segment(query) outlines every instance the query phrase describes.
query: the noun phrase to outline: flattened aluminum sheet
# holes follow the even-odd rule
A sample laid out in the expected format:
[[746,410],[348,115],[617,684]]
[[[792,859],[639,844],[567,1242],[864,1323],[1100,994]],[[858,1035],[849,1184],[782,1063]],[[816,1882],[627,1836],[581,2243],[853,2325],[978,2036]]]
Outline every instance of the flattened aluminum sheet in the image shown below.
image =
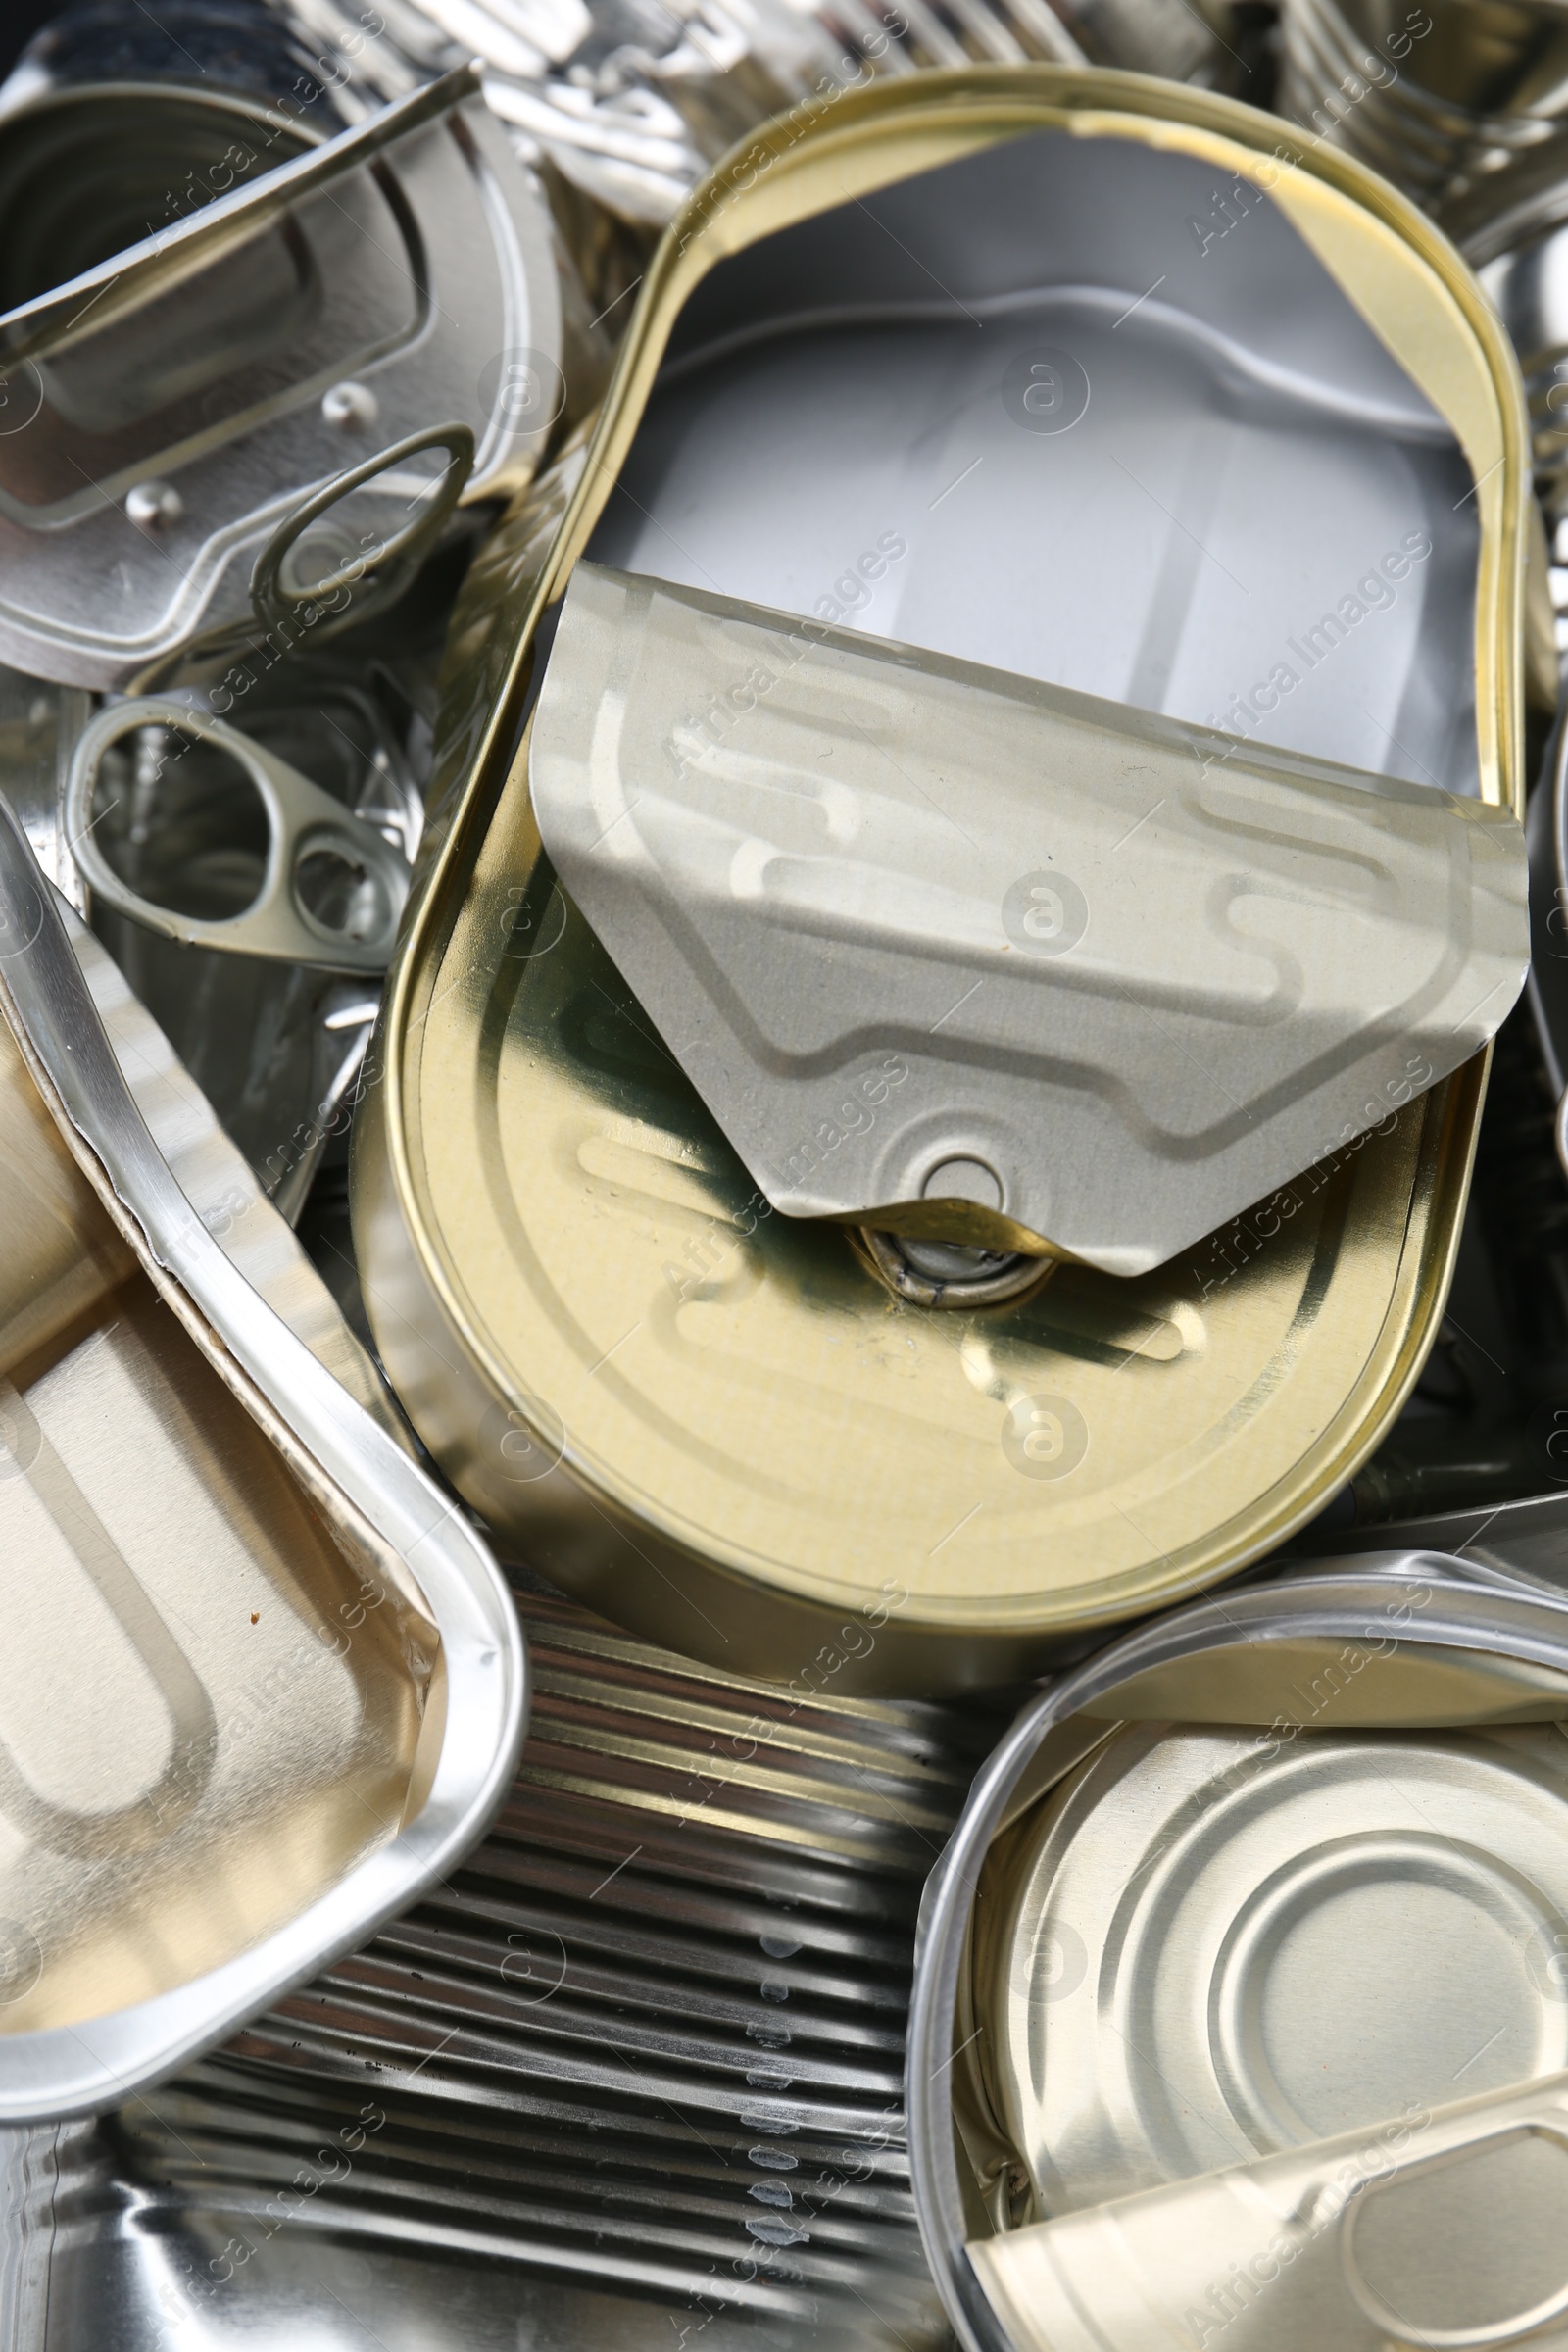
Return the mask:
[[1011,1902],[993,1945],[991,2089],[1033,2178],[1039,2211],[1055,2214],[1486,2090],[1568,2066],[1568,1731],[1554,1723],[1426,1734],[1133,1726],[1117,1732],[1044,1807],[1013,1866]]

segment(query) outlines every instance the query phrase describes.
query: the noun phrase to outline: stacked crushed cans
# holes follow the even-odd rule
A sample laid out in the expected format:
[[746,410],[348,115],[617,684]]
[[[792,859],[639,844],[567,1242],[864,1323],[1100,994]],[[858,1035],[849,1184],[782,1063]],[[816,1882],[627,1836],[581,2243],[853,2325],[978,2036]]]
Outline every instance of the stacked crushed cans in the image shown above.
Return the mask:
[[1538,0],[92,0],[50,17],[0,85],[0,2346],[7,2352],[1232,2352],[1568,2344],[1568,18]]

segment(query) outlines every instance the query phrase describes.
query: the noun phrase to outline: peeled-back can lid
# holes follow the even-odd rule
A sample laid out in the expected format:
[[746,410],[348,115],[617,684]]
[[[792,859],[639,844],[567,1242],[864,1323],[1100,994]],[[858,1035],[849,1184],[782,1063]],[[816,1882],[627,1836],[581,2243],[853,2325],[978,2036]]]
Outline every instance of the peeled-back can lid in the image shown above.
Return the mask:
[[[1160,1265],[1470,1059],[1513,1007],[1530,962],[1523,830],[1511,809],[1264,746],[1077,692],[582,563],[568,590],[531,734],[532,806],[556,869],[767,1199],[781,1210],[1074,1259],[1124,1276]],[[882,1108],[827,1152],[814,1142],[823,1101],[895,1072]]]
[[[1077,1143],[1208,1077],[1152,1029],[1147,1086],[1065,1107],[1075,1149],[1036,1121],[1004,1174],[1048,1197],[1027,1227],[976,1233],[985,1141],[952,1133],[958,1088],[990,1113],[1011,1075],[1021,1103],[1055,1045],[1079,949],[1012,978],[1001,904],[1052,922],[1053,845],[1031,830],[1034,749],[1085,725],[1085,703],[1149,746],[1243,739],[1209,786],[1279,782],[1274,754],[1390,774],[1469,839],[1520,805],[1519,603],[1529,486],[1512,356],[1457,259],[1383,185],[1277,121],[1137,78],[1040,68],[850,94],[779,134],[750,187],[700,190],[644,288],[592,446],[565,452],[472,566],[453,623],[429,850],[401,936],[385,1021],[385,1082],[368,1098],[355,1148],[355,1225],[379,1349],[418,1428],[462,1492],[544,1570],[626,1624],[786,1682],[820,1653],[832,1671],[887,1690],[996,1680],[1059,1657],[1062,1639],[1183,1593],[1263,1555],[1345,1482],[1396,1413],[1441,1314],[1480,1110],[1481,1055],[1413,1099],[1386,1073],[1338,1123],[1344,1146],[1229,1223],[1217,1181],[1205,1216],[1195,1165],[1165,1164],[1145,1249],[1204,1236],[1151,1273],[1062,1261],[1028,1289],[947,1299],[948,1267],[929,1255],[925,1298],[827,1216],[941,1200],[992,1250],[1023,1232],[1096,1252],[1122,1205]],[[567,831],[599,873],[648,821],[672,866],[707,876],[699,923],[678,894],[658,898],[660,968],[704,985],[659,1013],[620,925],[588,916],[540,838],[589,770]],[[956,830],[948,854],[905,756],[928,687],[944,765],[970,774],[965,708],[1001,729],[992,767],[1020,856],[1001,885]],[[829,997],[862,917],[910,1050],[895,1069],[846,1059]],[[580,597],[646,598],[657,620],[627,677],[582,660]],[[738,1120],[770,1103],[758,1133],[786,1162],[808,1143],[817,1214],[774,1209]],[[1106,870],[1145,875],[1143,833],[1186,840],[1162,780],[1102,844]],[[715,1045],[750,1028],[715,1121],[689,1005],[722,1001]],[[1222,252],[1202,250],[1188,217],[1231,174],[1248,206]],[[922,1158],[907,1138],[891,1194],[875,1158],[929,1082]],[[1125,1079],[1135,1014],[1091,1005],[1106,1066]],[[782,612],[827,624],[808,662],[771,659]],[[1483,1023],[1514,983],[1479,970],[1449,1018]],[[1166,933],[1122,914],[1121,949],[1145,977]],[[809,1120],[772,1116],[794,1083],[774,1046],[812,1070]],[[683,702],[694,649],[715,661],[717,703]],[[787,876],[764,961],[741,939]],[[853,1658],[843,1630],[877,1612],[877,1647]],[[1176,943],[1223,990],[1209,940]],[[1360,824],[1380,791],[1337,782]],[[1050,1188],[1080,1186],[1070,1235]],[[659,765],[670,718],[689,766]],[[1133,1146],[1145,1175],[1159,1161],[1148,1135]]]
[[1219,2338],[1239,2352],[1393,2352],[1393,2347],[1496,2348],[1554,2338],[1568,2314],[1568,2077],[1560,2073],[1519,2089],[1430,2107],[1417,2099],[1380,2122],[1278,2155],[970,2245],[969,2260],[1018,2352],[1192,2352]]

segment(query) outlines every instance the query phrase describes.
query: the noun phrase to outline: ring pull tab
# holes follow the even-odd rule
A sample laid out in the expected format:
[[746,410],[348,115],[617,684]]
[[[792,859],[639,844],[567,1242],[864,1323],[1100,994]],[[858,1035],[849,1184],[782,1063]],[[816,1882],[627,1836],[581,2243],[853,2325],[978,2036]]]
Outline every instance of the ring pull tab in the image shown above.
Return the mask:
[[[421,429],[330,480],[291,512],[264,547],[253,569],[250,593],[254,611],[264,629],[310,626],[319,639],[382,611],[405,591],[458,503],[475,463],[474,432],[464,422],[449,422]],[[288,580],[288,559],[311,526],[335,506],[368,483],[431,447],[448,451],[447,466],[417,498],[421,511],[390,537],[366,553],[355,553],[321,578],[302,585]]]
[[[84,729],[75,748],[65,798],[66,828],[77,865],[97,900],[150,930],[183,944],[344,973],[380,974],[388,963],[409,886],[410,865],[380,832],[275,755],[227,723],[177,700],[150,696],[129,699],[99,713]],[[266,813],[266,866],[257,897],[241,912],[219,918],[189,915],[145,897],[113,868],[97,839],[94,801],[104,756],[121,738],[149,727],[163,728],[227,756],[254,789]],[[330,920],[324,908],[336,904],[342,919]]]

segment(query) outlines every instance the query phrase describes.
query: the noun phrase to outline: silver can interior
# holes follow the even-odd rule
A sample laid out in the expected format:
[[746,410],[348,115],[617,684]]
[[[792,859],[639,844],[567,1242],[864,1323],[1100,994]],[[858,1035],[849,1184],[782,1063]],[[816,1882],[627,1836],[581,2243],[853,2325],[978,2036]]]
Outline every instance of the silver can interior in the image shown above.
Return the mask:
[[1121,138],[1048,130],[1019,137],[783,230],[716,267],[688,302],[629,459],[590,549],[594,560],[1106,697],[1282,747],[1462,792],[1476,791],[1473,623],[1478,529],[1471,474],[1454,436],[1271,198],[1195,159]]

